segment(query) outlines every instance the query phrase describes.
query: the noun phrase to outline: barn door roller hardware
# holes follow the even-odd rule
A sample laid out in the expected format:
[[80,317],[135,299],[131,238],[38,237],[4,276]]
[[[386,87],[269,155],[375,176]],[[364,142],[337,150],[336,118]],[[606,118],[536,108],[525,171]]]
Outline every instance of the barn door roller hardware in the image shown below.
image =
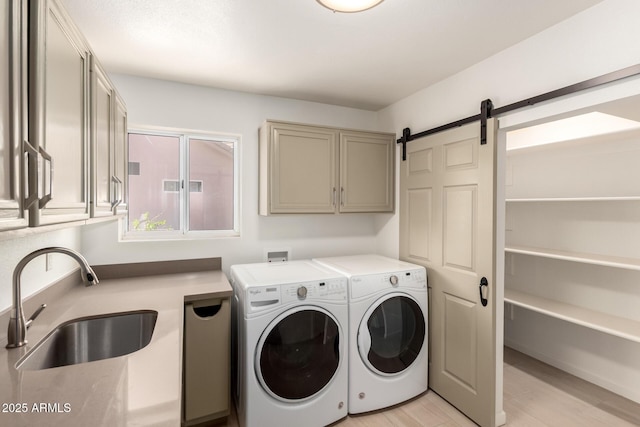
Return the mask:
[[480,114],[475,115],[427,130],[412,135],[410,128],[404,128],[401,138],[397,140],[397,144],[402,144],[402,161],[406,160],[406,144],[412,140],[420,138],[477,121],[481,121],[481,144],[486,144],[486,121],[490,118],[528,106],[585,90],[633,76],[640,75],[640,63],[632,66],[625,68],[574,84],[517,102],[498,108],[493,108],[490,98],[481,102]]

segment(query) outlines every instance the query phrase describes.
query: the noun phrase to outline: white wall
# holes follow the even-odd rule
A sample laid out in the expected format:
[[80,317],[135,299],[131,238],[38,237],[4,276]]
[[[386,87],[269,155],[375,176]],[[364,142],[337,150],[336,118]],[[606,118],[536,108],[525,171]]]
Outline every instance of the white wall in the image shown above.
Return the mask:
[[[632,65],[640,63],[640,27],[637,20],[640,15],[640,2],[636,0],[606,0],[589,9],[430,87],[424,89],[378,112],[381,126],[401,136],[403,128],[408,127],[415,133],[479,113],[481,101],[490,97],[495,107],[499,107]],[[380,218],[376,220],[378,252],[392,256],[398,256],[398,220],[397,216],[392,219]],[[400,161],[400,146],[396,158]]]
[[[14,268],[21,259],[26,255],[37,249],[52,246],[61,246],[80,251],[81,247],[81,227],[74,227],[45,233],[29,235],[24,237],[0,241],[0,313],[12,305],[12,280]],[[61,278],[78,267],[77,263],[68,256],[61,254],[52,254],[52,269],[46,272],[45,256],[41,256],[31,261],[25,268],[21,278],[22,297],[26,297]],[[6,326],[0,324],[0,329]],[[27,317],[32,313],[25,313]]]
[[[400,137],[403,128],[410,127],[414,133],[479,113],[481,100],[488,98],[498,107],[639,63],[640,53],[640,27],[637,20],[640,15],[640,2],[636,0],[604,0],[603,2],[581,13],[432,86],[424,89],[380,111],[379,115],[381,127],[395,131]],[[584,349],[577,344],[574,352],[567,352],[563,342],[575,329],[553,319],[535,323],[536,316],[520,316],[522,327],[508,323],[506,327],[508,342],[522,350],[564,369],[571,367],[572,372],[578,374],[601,368],[593,362],[610,356],[603,347],[589,346],[590,357],[573,357]],[[396,257],[399,252],[399,226],[397,215],[392,218],[376,218],[378,253]],[[616,346],[616,350],[627,356],[637,354],[637,348],[623,343]],[[498,365],[498,398],[502,393],[501,374],[502,365],[500,359]],[[503,329],[502,307],[498,307],[497,332]],[[587,333],[582,339],[600,343],[602,339]],[[501,359],[502,336],[499,336],[496,350]],[[552,336],[544,331],[553,328],[563,332]],[[497,294],[502,296],[503,282],[497,283]],[[502,409],[500,401],[495,409],[499,417]],[[400,163],[400,146],[396,156]],[[506,116],[501,122],[509,120],[511,116]]]
[[221,256],[225,271],[231,264],[262,261],[265,249],[290,248],[292,258],[299,259],[319,256],[374,252],[376,235],[374,224],[375,215],[363,214],[335,215],[295,215],[264,217],[258,216],[258,129],[265,119],[272,119],[369,130],[380,130],[375,112],[308,102],[229,91],[116,74],[112,79],[127,104],[130,128],[145,125],[192,129],[241,135],[240,151],[241,159],[241,237],[193,241],[136,242],[118,242],[117,224],[105,223],[86,227],[83,234],[83,251],[90,263],[97,264]]

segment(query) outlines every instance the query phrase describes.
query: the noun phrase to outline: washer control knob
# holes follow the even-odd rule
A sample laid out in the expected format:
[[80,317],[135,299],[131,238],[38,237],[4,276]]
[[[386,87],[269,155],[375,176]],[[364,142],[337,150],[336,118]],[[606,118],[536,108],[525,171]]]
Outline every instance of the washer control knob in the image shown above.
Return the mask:
[[395,275],[391,275],[389,279],[391,285],[395,287],[398,286],[398,277]]
[[297,296],[301,299],[305,299],[307,295],[307,288],[304,286],[302,286],[297,289]]

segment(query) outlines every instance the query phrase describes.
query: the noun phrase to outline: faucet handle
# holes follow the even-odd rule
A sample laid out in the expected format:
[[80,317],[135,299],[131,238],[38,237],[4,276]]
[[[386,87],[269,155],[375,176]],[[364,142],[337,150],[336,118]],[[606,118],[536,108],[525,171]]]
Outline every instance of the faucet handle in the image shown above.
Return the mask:
[[46,304],[42,304],[31,316],[26,322],[25,325],[27,329],[30,327],[33,322],[40,314],[46,307]]

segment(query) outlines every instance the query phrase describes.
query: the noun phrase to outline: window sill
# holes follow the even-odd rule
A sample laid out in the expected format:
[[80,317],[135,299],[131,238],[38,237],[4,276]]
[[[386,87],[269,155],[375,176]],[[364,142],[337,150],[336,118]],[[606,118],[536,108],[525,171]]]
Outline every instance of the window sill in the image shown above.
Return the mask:
[[155,232],[151,232],[127,233],[119,238],[120,242],[126,243],[133,242],[165,242],[211,240],[226,239],[235,239],[240,238],[240,233],[232,231],[210,232],[193,232],[186,234],[178,232]]

